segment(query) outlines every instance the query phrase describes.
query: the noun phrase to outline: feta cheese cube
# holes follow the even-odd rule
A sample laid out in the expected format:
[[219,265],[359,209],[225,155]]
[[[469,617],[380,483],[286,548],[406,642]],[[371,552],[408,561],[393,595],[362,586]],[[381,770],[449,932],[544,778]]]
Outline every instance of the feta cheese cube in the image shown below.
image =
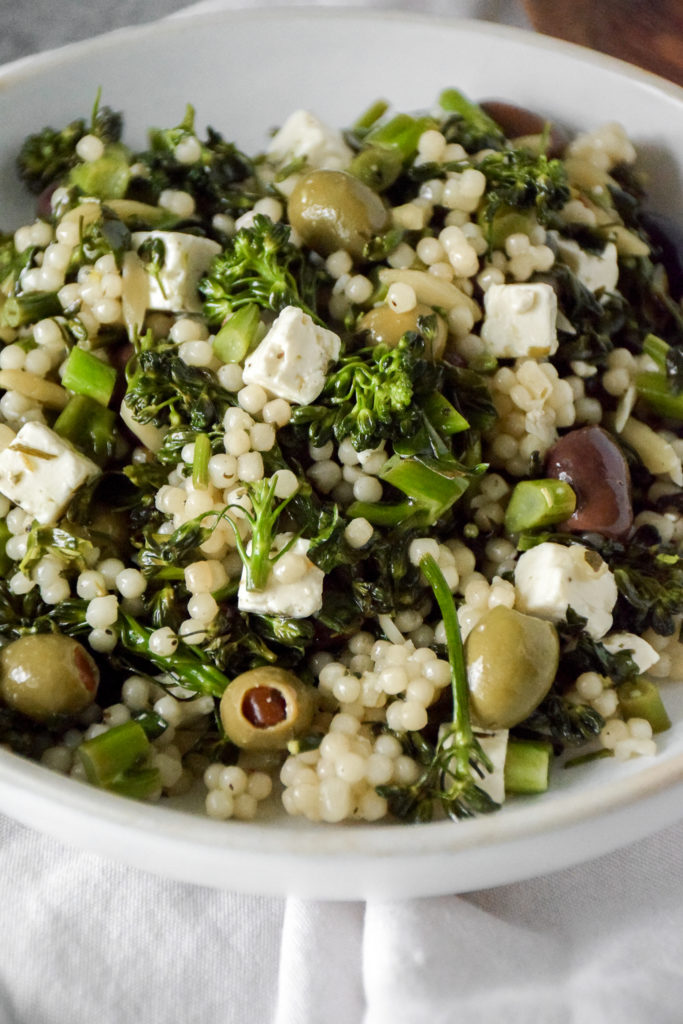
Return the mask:
[[577,544],[567,546],[551,542],[544,542],[523,553],[518,560],[514,577],[516,592],[515,607],[520,611],[554,621],[563,620],[569,608],[586,619],[586,630],[595,640],[606,634],[612,625],[612,613],[618,594],[615,579],[607,565],[597,553]]
[[509,734],[509,730],[503,729],[482,733],[474,733],[484,753],[491,762],[493,770],[491,773],[485,773],[483,778],[475,778],[476,785],[485,792],[497,803],[502,804],[505,800],[505,781],[504,772]]
[[[221,250],[220,245],[213,240],[180,232],[166,231],[133,232],[132,243],[137,251],[148,239],[158,239],[164,246],[163,264],[158,273],[152,273],[143,262],[147,275],[148,294],[146,304],[148,309],[167,311],[177,313],[197,313],[202,311],[202,303],[197,287],[199,280],[208,270],[213,259]],[[124,276],[124,302],[126,299],[126,277]],[[139,280],[135,286],[139,292]]]
[[268,156],[272,162],[280,165],[289,163],[294,160],[304,159],[308,169],[329,169],[338,170],[347,168],[353,157],[351,149],[346,145],[341,132],[325,124],[309,111],[297,110],[292,113],[273,137],[267,150]]
[[307,405],[314,401],[323,390],[328,365],[339,357],[341,339],[333,332],[316,324],[308,314],[294,306],[287,306],[280,314],[256,349],[246,360],[244,365],[243,380],[245,384],[258,384],[271,394],[296,404]]
[[485,295],[485,316],[481,330],[481,338],[488,353],[500,358],[541,358],[552,355],[557,351],[558,343],[556,326],[557,310],[557,298],[552,287],[546,283],[520,284],[491,285]]
[[[293,582],[287,583],[278,581],[270,574],[267,585],[263,590],[248,590],[246,586],[246,570],[243,571],[238,592],[238,608],[242,611],[285,616],[291,618],[305,618],[318,612],[322,606],[322,599],[324,572],[307,559],[307,570],[303,577]],[[302,538],[298,538],[289,550],[296,555],[306,555],[310,542]],[[282,535],[278,539],[282,546],[289,539],[287,535]]]
[[29,421],[20,430],[14,439],[0,454],[0,492],[43,525],[55,524],[78,489],[101,472],[97,465],[79,452],[67,441],[43,424]]
[[612,242],[608,242],[603,251],[598,254],[586,252],[575,241],[558,238],[557,243],[558,251],[561,261],[567,265],[581,282],[592,292],[613,291],[617,285],[619,274],[616,245]]
[[603,645],[610,653],[615,654],[623,650],[628,651],[631,655],[632,660],[638,669],[640,673],[644,673],[659,660],[660,655],[647,641],[637,635],[625,632],[608,634],[602,641]]

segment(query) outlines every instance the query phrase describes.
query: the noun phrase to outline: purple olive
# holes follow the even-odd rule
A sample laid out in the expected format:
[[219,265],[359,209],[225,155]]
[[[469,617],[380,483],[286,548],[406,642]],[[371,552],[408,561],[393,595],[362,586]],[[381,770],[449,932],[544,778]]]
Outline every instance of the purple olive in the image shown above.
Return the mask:
[[[512,139],[522,137],[541,134],[549,120],[538,114],[525,108],[504,101],[488,100],[479,104],[482,109],[499,125],[507,137]],[[567,132],[561,127],[551,122],[548,152],[548,156],[557,157],[561,155],[568,142]]]
[[576,511],[566,520],[558,525],[558,529],[571,532],[594,532],[613,539],[621,539],[629,533],[633,522],[630,472],[621,448],[609,433],[599,426],[587,426],[569,432],[550,449],[546,458],[547,476],[567,482],[576,493],[577,501]]

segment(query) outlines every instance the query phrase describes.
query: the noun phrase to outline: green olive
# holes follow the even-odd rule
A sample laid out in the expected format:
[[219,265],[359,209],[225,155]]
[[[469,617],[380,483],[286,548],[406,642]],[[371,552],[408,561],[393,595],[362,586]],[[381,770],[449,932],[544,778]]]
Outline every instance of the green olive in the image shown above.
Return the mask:
[[0,695],[8,706],[37,721],[44,721],[56,715],[75,715],[94,702],[99,680],[97,665],[83,646],[70,636],[52,634],[31,634],[11,642],[0,651]]
[[291,739],[305,732],[310,726],[315,708],[313,689],[302,683],[292,672],[275,667],[265,666],[245,672],[233,679],[224,692],[220,704],[220,717],[228,738],[242,749],[261,750],[284,748]]
[[[426,304],[419,303],[413,310],[403,313],[397,313],[388,305],[377,306],[365,313],[358,325],[359,331],[368,331],[370,344],[384,344],[390,347],[395,347],[403,335],[408,331],[416,331],[418,317],[434,315],[434,310]],[[430,354],[436,360],[442,356],[447,338],[447,328],[442,318],[437,314],[434,340]]]
[[502,606],[497,606],[487,612],[467,638],[465,649],[472,714],[477,724],[485,728],[509,728],[521,722],[534,710],[547,694],[554,680],[559,662],[559,642],[556,630],[552,623]]
[[353,257],[360,258],[367,243],[388,224],[388,212],[380,197],[357,178],[343,171],[316,170],[303,175],[297,183],[289,199],[287,210],[290,223],[306,245],[323,255],[328,255],[339,250],[347,250]]

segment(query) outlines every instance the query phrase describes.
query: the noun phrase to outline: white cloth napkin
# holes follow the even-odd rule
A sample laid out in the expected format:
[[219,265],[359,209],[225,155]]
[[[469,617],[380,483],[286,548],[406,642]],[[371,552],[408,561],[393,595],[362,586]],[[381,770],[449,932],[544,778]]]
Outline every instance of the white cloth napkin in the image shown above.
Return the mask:
[[6,819],[0,819],[0,1024],[320,1024],[635,1024],[679,1024],[683,1018],[683,824],[588,864],[527,882],[470,894],[420,900],[339,904],[241,895],[172,882],[66,847]]
[[[683,1013],[683,822],[615,854],[535,880],[467,895],[420,900],[339,904],[241,895],[172,882],[143,872],[70,848],[0,816],[0,1024],[312,1024],[641,1024],[681,1024]],[[375,6],[410,8],[438,14],[473,16],[525,25],[519,6],[507,0],[448,0],[379,2]],[[198,6],[266,6],[258,0],[210,0]],[[367,6],[363,0],[354,0],[346,6]]]

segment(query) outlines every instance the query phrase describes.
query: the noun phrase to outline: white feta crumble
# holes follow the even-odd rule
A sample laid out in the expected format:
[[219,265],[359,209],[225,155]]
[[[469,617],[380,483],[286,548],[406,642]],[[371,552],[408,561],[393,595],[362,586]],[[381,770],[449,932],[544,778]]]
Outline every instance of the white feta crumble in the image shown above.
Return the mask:
[[516,358],[520,357],[541,358],[553,355],[558,347],[556,322],[557,316],[557,298],[552,287],[546,283],[493,284],[485,293],[485,316],[481,330],[481,338],[488,353],[500,358]]
[[[307,559],[307,567],[304,576],[294,582],[286,583],[277,581],[271,572],[266,587],[261,590],[248,590],[246,586],[246,569],[243,570],[238,591],[238,608],[242,611],[285,616],[291,618],[306,618],[318,612],[322,606],[324,572]],[[306,556],[310,543],[308,539],[298,538],[289,550],[293,554]],[[282,535],[276,539],[281,547],[290,538],[286,535]]]
[[637,635],[625,632],[610,634],[602,639],[602,644],[609,652],[615,654],[621,651],[626,651],[630,652],[632,660],[638,669],[640,673],[644,673],[659,660],[660,655],[647,641]]
[[551,542],[544,542],[523,553],[518,560],[514,577],[516,596],[515,606],[518,610],[557,622],[564,619],[569,608],[586,619],[586,631],[596,640],[607,634],[612,624],[612,613],[618,594],[614,575],[599,555],[579,544],[567,546]]
[[557,243],[558,252],[561,260],[590,291],[594,293],[604,291],[609,292],[614,290],[617,286],[619,274],[616,245],[609,241],[601,253],[589,253],[582,249],[575,241],[558,238]]
[[475,778],[476,785],[485,792],[498,804],[502,804],[505,799],[505,778],[504,773],[509,733],[508,729],[500,729],[483,733],[475,732],[476,737],[484,753],[489,759],[492,765],[493,771],[485,773],[483,778]]
[[352,151],[346,144],[340,131],[327,125],[310,112],[305,110],[297,110],[292,113],[272,138],[267,150],[267,154],[271,161],[277,164],[285,164],[297,160],[304,159],[308,169],[327,169],[338,170],[347,168],[353,157]]
[[177,313],[199,313],[202,309],[202,303],[197,287],[199,280],[208,270],[213,259],[222,249],[214,240],[181,232],[165,231],[143,231],[132,233],[132,244],[137,251],[148,239],[158,239],[164,246],[163,264],[158,273],[152,272],[142,263],[147,273],[148,293],[146,305],[148,309],[167,311]]
[[0,454],[0,492],[43,525],[52,525],[57,521],[76,492],[83,484],[100,474],[99,467],[51,429],[39,422],[27,422],[20,430],[14,439]]
[[280,314],[256,349],[245,361],[243,375],[244,384],[258,384],[273,395],[293,403],[307,405],[314,401],[323,389],[328,366],[338,358],[342,342],[337,334],[316,324],[308,314],[294,306],[287,306]]

